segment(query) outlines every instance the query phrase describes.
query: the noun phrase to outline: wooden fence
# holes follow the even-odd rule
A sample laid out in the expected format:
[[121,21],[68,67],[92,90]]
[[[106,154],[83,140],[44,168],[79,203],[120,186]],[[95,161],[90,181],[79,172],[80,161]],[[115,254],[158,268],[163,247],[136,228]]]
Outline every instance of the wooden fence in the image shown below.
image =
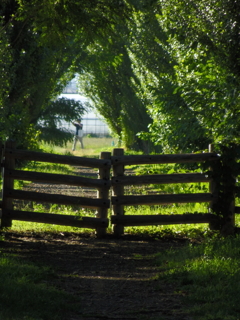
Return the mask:
[[[110,176],[111,160],[109,159],[112,153],[101,153],[101,159],[94,159],[45,153],[26,151],[15,149],[12,142],[8,141],[3,149],[2,158],[3,177],[1,213],[1,222],[2,226],[9,227],[12,220],[17,220],[53,224],[77,227],[82,228],[92,228],[97,230],[98,237],[104,235],[108,226],[109,222],[107,215],[110,202],[108,195],[110,187]],[[99,169],[99,179],[91,179],[82,177],[67,175],[43,173],[29,171],[15,170],[15,159],[72,165],[77,166],[84,166]],[[82,197],[70,196],[59,194],[52,194],[33,192],[18,190],[14,190],[14,180],[34,181],[48,183],[90,187],[98,190],[96,199]],[[75,205],[84,208],[97,209],[97,214],[96,218],[44,213],[39,212],[19,211],[13,209],[13,199],[28,200],[33,201],[44,202],[67,205]]]
[[[14,149],[14,145],[8,141],[3,148],[2,157],[3,176],[2,211],[2,226],[11,226],[11,220],[17,220],[37,222],[96,229],[98,237],[105,235],[110,220],[116,236],[123,235],[125,226],[165,225],[174,224],[208,223],[212,226],[219,226],[219,218],[216,214],[210,213],[204,214],[200,213],[177,215],[125,215],[124,206],[147,205],[161,205],[177,203],[195,203],[208,202],[210,208],[220,200],[215,188],[214,174],[204,173],[166,174],[131,176],[125,175],[125,166],[147,164],[188,163],[204,162],[211,163],[220,161],[220,156],[213,152],[193,154],[159,155],[124,155],[124,149],[114,149],[112,154],[108,152],[102,152],[99,159],[93,159],[80,157],[59,155],[19,150]],[[15,159],[37,161],[90,167],[99,169],[98,179],[91,179],[68,175],[40,173],[20,170],[15,170]],[[98,190],[96,199],[88,198],[14,190],[13,184],[14,180],[22,180],[90,187]],[[95,218],[23,211],[13,210],[13,199],[20,199],[69,205],[76,205],[80,208],[94,208],[98,211]],[[203,182],[209,183],[209,192],[205,193],[181,194],[130,195],[125,195],[125,186],[178,183],[196,183]],[[235,227],[235,214],[240,211],[233,202],[227,209],[224,221],[228,229],[228,233],[232,233]],[[108,219],[108,211],[111,206],[112,212],[110,219]],[[110,197],[110,188],[112,193]]]

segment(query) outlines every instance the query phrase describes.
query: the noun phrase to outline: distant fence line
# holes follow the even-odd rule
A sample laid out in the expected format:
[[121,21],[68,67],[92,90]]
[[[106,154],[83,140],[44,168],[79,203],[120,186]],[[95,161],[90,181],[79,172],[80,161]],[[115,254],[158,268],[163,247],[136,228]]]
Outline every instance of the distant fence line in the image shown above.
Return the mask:
[[93,134],[101,136],[105,136],[111,134],[107,125],[102,119],[96,118],[89,118],[83,117],[82,119],[82,123],[84,127],[84,133],[87,134]]
[[[89,134],[98,136],[103,137],[101,136],[106,136],[110,135],[110,131],[109,128],[105,122],[101,119],[96,117],[97,118],[89,117],[83,117],[81,123],[82,121],[83,127],[83,131],[84,135],[88,135]],[[62,127],[67,127],[69,131],[71,131],[74,135],[75,131],[75,127],[73,126],[72,125],[72,129],[69,129],[71,125],[71,123],[66,122],[62,122]]]
[[[167,225],[174,224],[209,223],[210,227],[227,230],[230,235],[235,229],[235,213],[239,212],[240,208],[235,206],[235,202],[231,202],[223,218],[213,213],[200,213],[176,215],[129,215],[124,211],[125,206],[146,205],[162,205],[176,203],[199,203],[204,202],[209,203],[210,208],[221,200],[214,188],[214,174],[205,173],[167,174],[132,176],[125,176],[125,166],[137,164],[189,163],[204,162],[211,163],[220,161],[220,156],[213,152],[193,154],[145,155],[124,155],[124,150],[119,148],[113,149],[113,152],[102,152],[99,159],[60,155],[14,149],[14,142],[7,141],[3,147],[1,143],[2,153],[1,165],[3,170],[2,175],[3,181],[2,186],[1,217],[1,225],[6,227],[11,226],[11,220],[17,220],[53,224],[96,229],[97,236],[101,237],[105,235],[110,222],[111,222],[115,236],[123,235],[125,226]],[[84,166],[98,169],[98,179],[91,179],[77,176],[16,170],[15,165],[15,159]],[[209,192],[203,193],[181,194],[133,195],[125,195],[124,187],[131,185],[165,184],[174,183],[195,183],[204,182],[209,183]],[[14,180],[35,181],[47,183],[81,186],[97,189],[97,195],[95,199],[85,197],[69,196],[26,191],[14,189]],[[97,210],[96,217],[84,217],[14,210],[13,199],[17,199],[77,206],[81,208],[91,208]],[[109,217],[110,207],[112,212]]]

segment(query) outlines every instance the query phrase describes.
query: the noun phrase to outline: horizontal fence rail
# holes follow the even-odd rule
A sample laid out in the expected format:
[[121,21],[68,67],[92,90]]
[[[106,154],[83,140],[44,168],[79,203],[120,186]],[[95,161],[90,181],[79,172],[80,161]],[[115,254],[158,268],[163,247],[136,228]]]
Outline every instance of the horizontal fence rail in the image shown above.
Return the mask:
[[216,221],[217,219],[214,215],[210,214],[184,214],[180,215],[148,215],[150,216],[143,215],[139,215],[135,216],[131,215],[114,216],[113,215],[111,219],[113,224],[119,224],[123,226],[138,226],[161,225],[181,224],[204,223],[210,223]]
[[111,181],[113,186],[114,185],[131,185],[160,184],[181,183],[207,182],[213,181],[212,180],[207,174],[197,173],[188,173],[186,174],[164,174],[152,175],[130,176],[125,176],[113,177]]
[[28,171],[16,170],[10,170],[6,169],[5,172],[5,177],[20,180],[33,181],[46,183],[50,181],[51,183],[58,184],[63,184],[75,186],[81,186],[95,188],[100,188],[105,187],[110,188],[111,184],[111,183],[108,179],[108,181],[101,179],[91,179],[82,177],[60,174],[45,173]]
[[112,156],[112,163],[116,165],[124,165],[145,164],[157,164],[178,163],[185,163],[198,162],[211,161],[215,161],[219,159],[218,155],[214,153],[200,153],[198,154],[179,154],[175,155],[171,154],[167,155],[135,155],[123,156],[125,155],[119,156]]
[[195,194],[172,194],[150,195],[139,195],[113,196],[111,199],[113,205],[156,205],[160,204],[163,205],[175,203],[196,203],[209,202],[213,201],[214,198],[212,194],[208,193],[197,193]]
[[74,156],[60,155],[48,153],[35,152],[31,151],[17,150],[6,148],[4,152],[6,157],[11,157],[15,159],[34,161],[46,162],[53,163],[83,166],[94,168],[110,168],[111,166],[111,160],[105,159],[107,160],[101,159],[87,158]]
[[87,217],[75,216],[56,214],[51,214],[39,212],[22,211],[14,210],[9,210],[6,214],[8,218],[12,220],[25,221],[42,223],[53,224],[83,228],[96,228],[100,227],[107,228],[109,223],[108,219]]
[[65,205],[77,205],[86,208],[90,208],[97,209],[98,207],[102,207],[109,208],[110,203],[109,199],[96,199],[81,197],[70,196],[59,194],[49,194],[45,193],[33,192],[17,190],[6,189],[5,192],[5,196],[13,199],[28,200],[42,202],[53,203]]

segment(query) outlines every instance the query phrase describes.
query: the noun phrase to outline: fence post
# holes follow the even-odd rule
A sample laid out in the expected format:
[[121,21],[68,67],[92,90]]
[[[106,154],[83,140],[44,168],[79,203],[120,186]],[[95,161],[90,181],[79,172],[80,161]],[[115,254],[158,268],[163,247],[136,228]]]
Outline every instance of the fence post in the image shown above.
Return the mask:
[[230,146],[219,145],[221,156],[216,166],[214,163],[214,171],[212,175],[214,180],[214,182],[210,185],[212,194],[217,197],[212,201],[211,206],[214,212],[218,215],[219,219],[219,223],[212,225],[212,229],[220,230],[222,235],[225,236],[234,234],[235,230],[235,203],[236,181],[236,158],[237,154],[236,146],[237,145],[233,144]]
[[[110,178],[110,173],[111,167],[106,167],[108,168],[100,168],[99,171],[99,179],[109,180]],[[97,190],[97,198],[104,199],[108,199],[109,197],[109,187],[103,187]],[[97,213],[97,218],[107,218],[108,214],[108,208],[98,208]],[[102,237],[106,235],[106,228],[104,227],[98,227],[96,230],[96,234],[98,238]],[[100,159],[111,159],[111,152],[101,152],[100,157]]]
[[[3,178],[2,172],[3,168],[2,165],[3,165],[2,161],[3,155],[3,145],[1,139],[0,142],[0,172],[1,178],[0,182]],[[2,187],[0,191],[1,192],[0,197],[0,226],[1,226],[2,210]]]
[[235,145],[227,148],[227,157],[222,158],[222,171],[223,179],[222,183],[223,201],[222,205],[223,209],[223,220],[221,232],[224,236],[230,235],[234,234],[235,230],[235,203],[236,181],[236,172],[234,171],[236,167],[236,146]]
[[[14,157],[10,156],[6,156],[4,152],[3,153],[3,157],[4,155],[3,162],[3,175],[2,204],[2,212],[1,223],[1,227],[11,227],[12,225],[12,220],[7,217],[7,211],[9,210],[13,210],[13,199],[9,198],[5,196],[5,192],[9,189],[13,189],[14,187],[14,180],[11,178],[6,178],[4,173],[6,168],[7,169],[14,170],[15,166],[15,161]],[[15,143],[13,141],[9,140],[5,142],[5,148],[12,149],[16,148],[15,147]]]
[[[213,198],[209,205],[209,209],[210,213],[213,213],[214,211],[214,206],[218,204],[219,199],[218,198],[219,191],[217,187],[217,182],[216,180],[218,176],[218,174],[214,168],[215,167],[214,164],[212,168],[212,165],[209,169],[211,172],[212,176],[212,180],[213,181],[209,182],[209,192],[212,194]],[[214,220],[209,223],[209,229],[212,230],[220,230],[221,228],[220,223],[220,219],[218,220]],[[209,153],[215,152],[214,151],[214,146],[213,144],[209,144]],[[219,161],[218,159],[217,161]]]
[[[118,164],[117,165],[117,161],[111,165],[113,165],[113,176],[115,177],[124,175],[124,165]],[[112,195],[115,196],[119,196],[124,195],[124,186],[120,185],[118,185],[112,187]],[[112,205],[112,211],[113,215],[124,215],[124,206],[122,205]],[[114,235],[118,237],[122,235],[124,232],[124,226],[115,224],[113,227]],[[120,148],[116,148],[114,149],[113,150],[113,156],[123,156],[124,154],[124,149]]]

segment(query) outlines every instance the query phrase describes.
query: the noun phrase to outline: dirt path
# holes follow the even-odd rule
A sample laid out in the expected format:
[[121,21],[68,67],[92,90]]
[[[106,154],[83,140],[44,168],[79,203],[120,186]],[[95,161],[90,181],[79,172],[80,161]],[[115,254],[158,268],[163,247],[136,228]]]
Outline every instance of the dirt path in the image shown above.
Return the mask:
[[[155,261],[155,254],[173,247],[181,246],[183,242],[161,240],[125,235],[119,240],[110,235],[103,239],[97,239],[94,234],[58,233],[53,234],[28,232],[22,233],[6,232],[5,241],[0,243],[2,253],[16,254],[22,258],[33,262],[51,266],[57,275],[51,284],[76,296],[80,299],[82,307],[79,313],[70,316],[65,320],[79,320],[84,319],[93,320],[106,319],[183,320],[191,320],[184,312],[179,295],[175,293],[176,289],[174,284],[170,285],[156,280],[158,270]],[[60,193],[84,196],[95,197],[97,192],[84,188],[72,187],[61,185],[51,185],[35,183],[25,187],[29,190],[39,192]],[[77,175],[97,177],[97,172],[84,168],[78,168]]]
[[86,319],[90,320],[109,319],[117,319],[176,320],[191,320],[184,312],[179,295],[175,293],[174,284],[170,285],[156,280],[158,271],[155,261],[154,255],[167,249],[182,245],[178,242],[168,242],[164,241],[125,235],[120,239],[114,239],[111,235],[104,239],[97,239],[94,235],[61,233],[57,234],[9,233],[6,234],[6,239],[1,245],[2,253],[16,254],[22,258],[52,267],[57,275],[52,284],[78,297],[81,301],[82,309],[76,314],[70,316],[67,320],[77,320]]

